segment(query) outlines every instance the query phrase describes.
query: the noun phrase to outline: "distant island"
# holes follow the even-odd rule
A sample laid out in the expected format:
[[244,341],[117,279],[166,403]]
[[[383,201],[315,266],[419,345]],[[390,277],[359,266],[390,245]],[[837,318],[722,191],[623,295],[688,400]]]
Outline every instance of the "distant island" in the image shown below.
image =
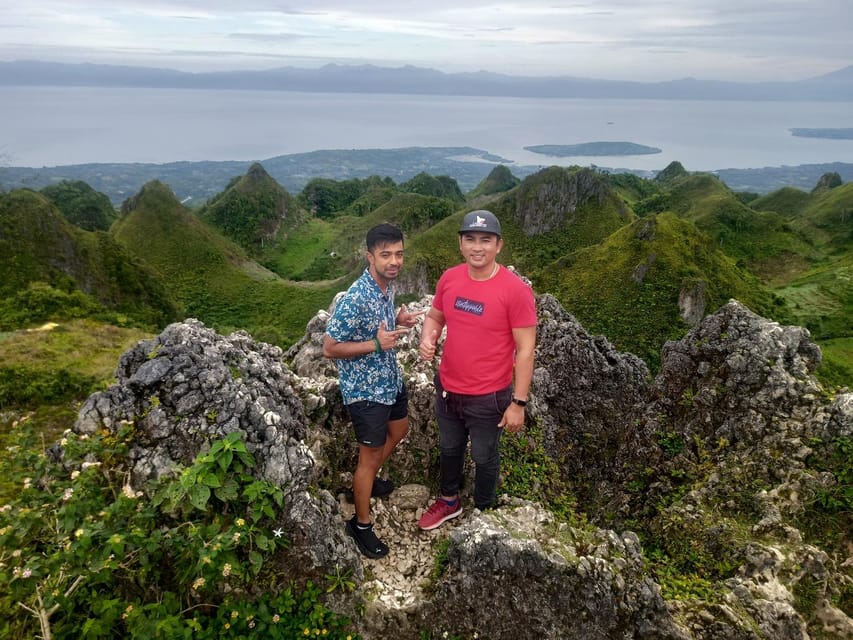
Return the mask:
[[540,154],[557,157],[586,156],[621,156],[644,155],[661,153],[661,149],[635,143],[620,141],[600,141],[570,145],[539,145],[525,146],[524,149]]
[[832,139],[853,139],[853,128],[791,128],[790,131],[793,136],[813,138]]

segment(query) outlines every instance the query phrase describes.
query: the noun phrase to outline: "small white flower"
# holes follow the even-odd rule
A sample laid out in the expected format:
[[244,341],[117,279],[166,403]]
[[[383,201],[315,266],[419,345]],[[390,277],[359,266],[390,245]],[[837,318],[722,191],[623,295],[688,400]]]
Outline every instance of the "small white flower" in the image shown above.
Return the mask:
[[278,538],[282,537],[284,532],[282,532],[284,531],[280,528],[273,530],[273,533],[276,538]]
[[74,491],[73,488],[68,487],[70,488],[66,488],[63,494],[62,499],[64,501],[69,501],[73,496]]
[[72,480],[76,479],[80,475],[80,471],[78,470],[74,470],[73,472],[72,470],[71,476],[70,476]]

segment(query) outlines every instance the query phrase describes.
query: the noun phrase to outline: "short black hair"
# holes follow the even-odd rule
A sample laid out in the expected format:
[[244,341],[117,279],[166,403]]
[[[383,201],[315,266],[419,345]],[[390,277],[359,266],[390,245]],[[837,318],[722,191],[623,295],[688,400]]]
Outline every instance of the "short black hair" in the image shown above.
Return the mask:
[[395,226],[387,223],[382,223],[373,227],[367,232],[366,239],[367,250],[372,251],[378,245],[393,244],[404,240],[402,231]]

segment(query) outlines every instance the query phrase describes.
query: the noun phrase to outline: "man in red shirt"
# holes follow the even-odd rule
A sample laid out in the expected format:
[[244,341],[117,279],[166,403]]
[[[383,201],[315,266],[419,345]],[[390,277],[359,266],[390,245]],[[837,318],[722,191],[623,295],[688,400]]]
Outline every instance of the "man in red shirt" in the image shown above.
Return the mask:
[[425,318],[419,352],[422,358],[432,361],[440,332],[446,327],[447,333],[438,374],[435,379],[436,392],[435,405],[440,437],[441,495],[420,518],[419,527],[429,531],[462,513],[459,491],[462,480],[465,451],[470,437],[472,457],[475,463],[474,505],[481,510],[491,507],[495,501],[499,470],[499,442],[504,429],[514,433],[524,426],[525,409],[532,377],[537,322],[533,292],[523,280],[495,262],[503,245],[500,223],[494,214],[484,209],[465,214],[459,233],[459,247],[465,262],[446,271],[438,281],[432,307]]

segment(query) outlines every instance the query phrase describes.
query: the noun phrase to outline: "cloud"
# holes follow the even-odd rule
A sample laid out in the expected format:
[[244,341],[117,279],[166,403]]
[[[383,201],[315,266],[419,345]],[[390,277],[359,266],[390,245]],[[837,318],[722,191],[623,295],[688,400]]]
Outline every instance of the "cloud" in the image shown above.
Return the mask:
[[127,64],[145,64],[150,61],[187,70],[234,68],[249,64],[256,68],[286,59],[325,62],[356,61],[397,66],[410,63],[449,71],[478,70],[535,75],[565,75],[648,80],[689,76],[725,79],[794,79],[828,72],[852,63],[853,49],[849,43],[853,22],[847,0],[714,0],[591,0],[583,1],[433,0],[426,4],[385,0],[245,0],[239,3],[221,0],[96,0],[85,3],[67,0],[33,0],[4,7],[4,21],[0,29],[0,58],[34,57],[109,60]]

